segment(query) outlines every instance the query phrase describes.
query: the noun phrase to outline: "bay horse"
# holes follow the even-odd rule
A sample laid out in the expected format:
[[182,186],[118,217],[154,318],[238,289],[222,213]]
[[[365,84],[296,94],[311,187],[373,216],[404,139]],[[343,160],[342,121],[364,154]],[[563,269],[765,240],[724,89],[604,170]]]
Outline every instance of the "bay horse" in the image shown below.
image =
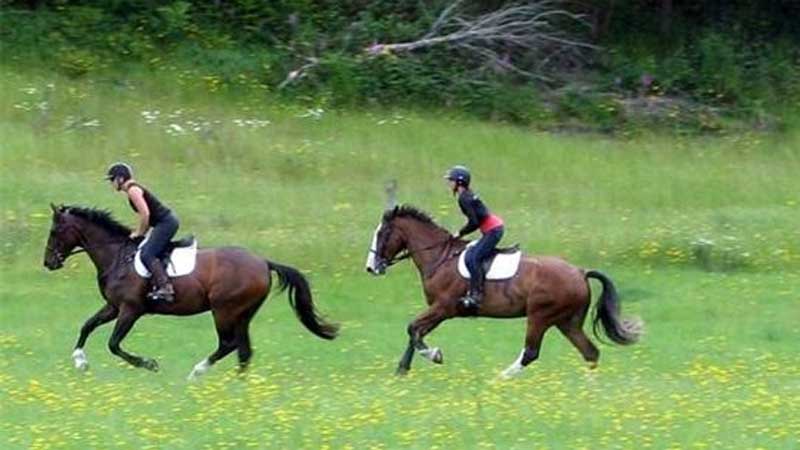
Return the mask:
[[196,266],[192,273],[171,279],[176,293],[174,302],[154,301],[146,299],[150,283],[134,271],[133,258],[137,249],[137,242],[129,238],[131,230],[118,222],[106,211],[75,206],[51,205],[53,216],[43,264],[50,270],[60,269],[69,256],[85,251],[96,267],[98,287],[106,303],[82,326],[72,357],[78,370],[88,369],[88,361],[83,348],[88,337],[97,327],[117,319],[107,346],[111,352],[136,367],[157,371],[159,366],[154,359],[137,356],[123,350],[120,344],[139,318],[146,314],[159,314],[185,316],[211,311],[218,336],[218,347],[214,352],[194,366],[188,379],[194,379],[206,372],[214,363],[237,349],[240,370],[246,370],[252,355],[249,333],[249,323],[269,294],[272,286],[271,272],[277,273],[280,291],[288,289],[289,300],[300,322],[314,335],[329,340],[336,338],[338,327],[322,319],[316,311],[307,279],[297,269],[259,258],[242,248],[232,247],[198,249]]
[[439,226],[425,213],[411,206],[403,205],[386,210],[374,234],[367,261],[366,270],[374,275],[383,275],[388,267],[409,257],[418,269],[428,309],[413,320],[408,327],[409,342],[396,371],[401,375],[409,372],[415,349],[422,356],[440,365],[444,360],[440,348],[429,348],[422,339],[441,323],[450,318],[471,315],[496,318],[510,318],[527,317],[527,332],[520,356],[500,375],[506,378],[515,376],[538,357],[543,335],[554,324],[578,350],[592,369],[596,367],[600,352],[583,331],[583,325],[590,306],[591,294],[588,278],[598,279],[603,287],[594,315],[593,326],[595,336],[600,337],[598,331],[600,327],[611,341],[624,346],[636,342],[640,334],[641,321],[620,319],[619,299],[611,279],[599,271],[578,268],[559,258],[543,256],[523,256],[517,274],[508,280],[486,281],[484,298],[477,312],[465,311],[458,300],[467,291],[468,281],[461,277],[457,270],[458,255],[466,249],[467,241],[455,238],[445,229]]

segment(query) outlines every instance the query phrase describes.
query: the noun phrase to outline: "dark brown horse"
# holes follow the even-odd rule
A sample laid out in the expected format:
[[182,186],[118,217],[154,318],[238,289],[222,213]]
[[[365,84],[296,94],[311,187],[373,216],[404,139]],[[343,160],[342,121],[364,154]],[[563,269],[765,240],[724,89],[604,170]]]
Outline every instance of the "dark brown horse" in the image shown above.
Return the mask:
[[192,315],[211,310],[219,340],[217,350],[195,366],[188,378],[193,379],[207,371],[213,364],[236,349],[241,370],[246,368],[252,356],[249,333],[249,323],[270,292],[272,282],[270,271],[277,273],[281,291],[287,288],[289,299],[301,323],[314,334],[325,339],[335,339],[337,326],[326,322],[316,314],[309,285],[305,277],[295,269],[259,258],[241,248],[229,247],[198,250],[196,269],[190,274],[172,279],[176,293],[174,302],[155,302],[145,299],[150,283],[134,271],[132,262],[137,246],[129,237],[131,230],[114,220],[107,211],[79,207],[51,205],[53,211],[52,224],[44,258],[44,265],[51,270],[59,269],[70,255],[85,251],[97,268],[99,290],[107,303],[82,326],[73,354],[75,366],[84,371],[89,365],[83,348],[90,333],[99,326],[116,319],[116,323],[108,344],[110,351],[135,366],[157,371],[158,366],[155,360],[130,354],[119,346],[137,320],[145,314]]
[[[526,257],[521,260],[517,275],[507,280],[486,282],[485,295],[477,314],[484,317],[505,318],[527,317],[527,332],[523,349],[517,360],[501,374],[506,377],[517,375],[526,366],[538,358],[542,337],[553,324],[572,342],[593,369],[597,363],[600,352],[583,331],[582,327],[590,305],[591,296],[588,278],[594,278],[602,282],[603,290],[595,310],[594,331],[597,336],[600,325],[608,338],[621,345],[635,343],[639,335],[638,322],[620,319],[618,298],[613,284],[607,276],[595,270],[585,271],[555,257]],[[384,274],[387,267],[407,257],[413,261],[421,275],[424,293],[429,308],[408,325],[409,343],[397,369],[398,375],[409,371],[415,350],[435,363],[443,363],[442,351],[437,348],[429,348],[422,339],[443,321],[454,317],[467,315],[458,300],[466,291],[469,283],[459,275],[457,268],[458,255],[465,249],[467,242],[452,238],[449,232],[435,224],[430,217],[410,206],[402,206],[386,211],[376,231],[367,261],[367,270],[376,275]]]

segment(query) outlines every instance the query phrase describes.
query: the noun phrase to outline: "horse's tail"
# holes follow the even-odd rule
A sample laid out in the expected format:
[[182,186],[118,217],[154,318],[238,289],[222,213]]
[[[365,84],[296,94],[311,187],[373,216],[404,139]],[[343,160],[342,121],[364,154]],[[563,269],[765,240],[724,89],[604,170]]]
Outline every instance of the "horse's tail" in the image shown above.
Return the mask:
[[617,344],[626,345],[636,343],[642,332],[642,322],[638,319],[621,319],[620,316],[619,298],[615,287],[611,279],[601,272],[594,270],[590,270],[585,273],[586,278],[593,278],[598,280],[602,283],[603,289],[595,309],[593,323],[593,331],[596,337],[600,338],[598,330],[601,324],[606,336]]
[[331,340],[337,336],[338,329],[338,325],[329,323],[318,314],[313,303],[310,286],[306,277],[294,268],[269,261],[266,261],[271,271],[277,272],[279,283],[279,288],[281,292],[288,288],[288,295],[289,301],[301,323],[311,332],[321,338]]

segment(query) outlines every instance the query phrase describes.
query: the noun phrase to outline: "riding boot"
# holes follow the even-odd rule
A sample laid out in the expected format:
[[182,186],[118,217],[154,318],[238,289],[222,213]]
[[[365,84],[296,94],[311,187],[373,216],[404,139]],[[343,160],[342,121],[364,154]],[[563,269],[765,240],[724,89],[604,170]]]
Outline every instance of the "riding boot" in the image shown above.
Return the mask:
[[470,280],[470,286],[466,296],[462,297],[461,300],[462,306],[467,310],[471,312],[477,312],[480,306],[483,296],[483,289],[482,287],[484,275],[481,270],[477,270],[478,273],[472,274]]
[[155,290],[148,296],[154,300],[160,300],[168,302],[174,301],[174,289],[168,277],[164,266],[160,260],[154,259],[150,268]]

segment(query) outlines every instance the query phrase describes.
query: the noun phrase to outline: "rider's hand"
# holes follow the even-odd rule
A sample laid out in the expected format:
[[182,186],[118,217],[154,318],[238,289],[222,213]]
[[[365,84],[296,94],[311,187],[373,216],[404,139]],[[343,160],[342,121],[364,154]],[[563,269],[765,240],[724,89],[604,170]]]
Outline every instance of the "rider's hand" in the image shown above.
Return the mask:
[[454,233],[451,235],[451,239],[456,240],[457,240],[461,239],[461,235],[458,233]]
[[142,236],[142,235],[134,231],[135,232],[131,232],[131,233],[129,236],[130,239],[133,240],[134,240]]

